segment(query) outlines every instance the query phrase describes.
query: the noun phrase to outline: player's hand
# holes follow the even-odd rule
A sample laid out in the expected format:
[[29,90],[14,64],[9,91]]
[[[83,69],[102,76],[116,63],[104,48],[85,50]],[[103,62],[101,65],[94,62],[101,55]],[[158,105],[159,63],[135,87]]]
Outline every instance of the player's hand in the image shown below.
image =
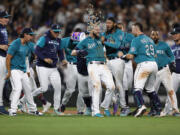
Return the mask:
[[120,52],[119,51],[117,55],[119,56],[117,57],[122,57],[124,55],[122,51],[121,51]]
[[52,64],[53,62],[53,60],[49,58],[45,58],[44,61],[49,64]]
[[64,68],[68,68],[67,67],[68,62],[66,60],[62,60],[61,64]]
[[128,62],[130,60],[126,58],[126,55],[122,55],[124,56],[119,57],[126,62]]
[[171,73],[176,71],[176,64],[177,63],[173,62],[169,64],[169,68],[171,72]]
[[11,74],[11,72],[7,72],[9,73],[7,74],[5,80],[8,80],[10,78]]
[[103,36],[102,35],[101,40],[101,41],[103,45],[105,41],[105,37]]
[[1,45],[1,49],[5,51],[9,50],[8,49],[8,45]]

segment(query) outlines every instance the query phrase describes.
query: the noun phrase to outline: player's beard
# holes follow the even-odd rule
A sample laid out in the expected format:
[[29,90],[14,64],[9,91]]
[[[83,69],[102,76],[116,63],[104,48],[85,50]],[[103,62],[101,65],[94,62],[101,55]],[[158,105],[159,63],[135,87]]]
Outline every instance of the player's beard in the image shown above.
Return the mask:
[[112,28],[108,30],[107,28],[107,33],[112,33],[112,32],[114,28],[114,25]]
[[97,39],[99,38],[99,34],[98,36],[97,34],[93,32],[93,36]]
[[159,40],[160,39],[154,39],[154,43],[157,44]]

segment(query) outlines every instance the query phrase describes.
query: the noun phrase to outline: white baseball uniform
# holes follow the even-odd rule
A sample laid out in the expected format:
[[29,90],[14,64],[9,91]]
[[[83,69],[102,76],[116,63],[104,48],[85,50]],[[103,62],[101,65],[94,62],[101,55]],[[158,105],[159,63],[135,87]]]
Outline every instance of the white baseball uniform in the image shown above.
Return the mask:
[[6,57],[4,57],[0,56],[0,106],[3,106],[3,90],[5,82],[6,72]]
[[[66,89],[62,100],[62,104],[65,105],[67,104],[71,97],[73,92],[74,92],[76,87],[76,83],[78,82],[78,88],[80,92],[80,88],[81,89],[87,89],[87,88],[82,86],[83,82],[80,81],[82,81],[81,77],[78,73],[77,71],[77,67],[76,64],[74,64],[70,62],[69,64],[68,62],[67,68],[64,69],[65,79],[66,85]],[[85,106],[84,103],[81,93],[79,92],[78,91],[78,95],[76,103],[78,112],[83,112]]]

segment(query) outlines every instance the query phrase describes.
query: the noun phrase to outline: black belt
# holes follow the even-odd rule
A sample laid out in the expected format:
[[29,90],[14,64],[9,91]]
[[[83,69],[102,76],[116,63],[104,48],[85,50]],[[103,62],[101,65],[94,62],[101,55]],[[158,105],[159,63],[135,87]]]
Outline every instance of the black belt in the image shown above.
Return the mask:
[[69,62],[69,64],[76,65],[78,64],[75,62]]
[[158,72],[159,71],[168,66],[169,65],[165,65],[165,66],[158,68]]
[[89,64],[106,64],[106,62],[100,61],[93,61],[89,62]]
[[121,57],[116,56],[118,57],[108,57],[109,60],[117,59]]

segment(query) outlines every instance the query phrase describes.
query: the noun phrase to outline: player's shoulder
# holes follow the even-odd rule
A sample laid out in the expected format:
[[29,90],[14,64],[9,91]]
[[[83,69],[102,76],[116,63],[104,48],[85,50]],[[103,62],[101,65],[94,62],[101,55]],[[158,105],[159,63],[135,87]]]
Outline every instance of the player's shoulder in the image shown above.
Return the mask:
[[159,40],[158,43],[164,45],[168,46],[168,45],[165,41]]
[[86,38],[81,41],[79,41],[83,43],[87,42],[92,39],[90,36],[87,36]]
[[41,36],[37,41],[37,45],[40,46],[44,46],[44,45],[46,41],[46,37],[45,36]]
[[35,46],[35,43],[33,42],[28,42],[28,46],[33,47]]
[[19,38],[15,39],[15,40],[11,42],[10,46],[13,45],[17,45],[21,44],[21,42],[20,38]]
[[63,41],[71,40],[70,39],[70,37],[65,37],[60,39]]
[[127,36],[128,40],[132,40],[136,37],[131,33],[127,32]]
[[115,33],[122,34],[124,32],[122,30],[117,28],[115,32]]
[[46,36],[42,36],[37,40],[40,41],[45,41],[46,40]]

